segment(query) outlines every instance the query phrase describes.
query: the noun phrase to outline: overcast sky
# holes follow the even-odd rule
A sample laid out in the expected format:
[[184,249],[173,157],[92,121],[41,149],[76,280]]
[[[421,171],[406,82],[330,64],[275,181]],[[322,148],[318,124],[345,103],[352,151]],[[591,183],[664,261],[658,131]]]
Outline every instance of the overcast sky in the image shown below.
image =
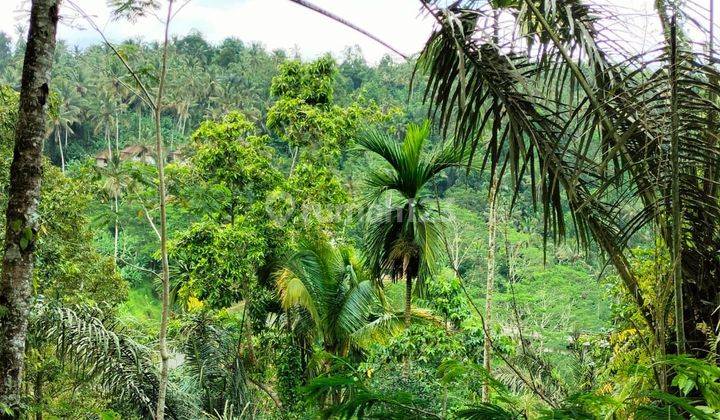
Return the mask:
[[[298,50],[304,58],[313,58],[329,51],[338,57],[347,46],[359,45],[368,61],[375,63],[386,53],[390,53],[386,48],[338,23],[286,0],[191,0],[179,13],[173,22],[172,33],[181,36],[198,29],[210,43],[218,43],[226,37],[235,37],[247,42],[258,41],[270,49]],[[379,37],[408,55],[420,51],[432,28],[432,20],[419,12],[419,0],[312,0],[313,3],[347,19]],[[112,41],[116,42],[139,37],[145,40],[160,40],[163,27],[156,17],[147,17],[135,23],[110,21],[107,0],[65,0],[72,1],[92,16]],[[621,35],[621,42],[638,50],[653,44],[652,39],[657,36],[657,17],[653,10],[653,0],[593,0],[622,10],[623,22],[633,27]],[[72,45],[86,46],[99,41],[98,35],[72,13],[66,3],[64,7],[64,21],[59,30],[59,37]],[[27,25],[29,0],[0,0],[0,30],[16,37],[18,24]],[[712,0],[716,2],[716,22],[720,21],[720,0]],[[710,0],[698,0],[704,5]]]
[[[291,50],[296,47],[304,57],[311,58],[329,51],[338,56],[346,46],[359,45],[368,61],[375,62],[389,51],[376,43],[353,31],[316,13],[285,0],[193,0],[177,15],[172,27],[173,34],[184,35],[193,30],[199,30],[209,42],[216,43],[227,37],[233,36],[246,41],[259,41],[270,49],[278,48]],[[419,14],[419,2],[415,0],[312,0],[316,4],[343,17],[390,43],[397,49],[408,54],[419,52],[432,29],[431,21]],[[128,38],[141,37],[146,40],[160,39],[163,28],[155,17],[149,17],[134,23],[110,21],[106,0],[72,0],[79,6],[92,15],[112,41],[120,41]],[[0,30],[16,37],[16,25],[27,24],[29,0],[0,0]],[[65,40],[70,44],[84,46],[98,41],[98,35],[91,30],[76,28],[82,23],[79,19],[72,20],[66,5],[65,10],[65,23],[59,28],[59,38]]]

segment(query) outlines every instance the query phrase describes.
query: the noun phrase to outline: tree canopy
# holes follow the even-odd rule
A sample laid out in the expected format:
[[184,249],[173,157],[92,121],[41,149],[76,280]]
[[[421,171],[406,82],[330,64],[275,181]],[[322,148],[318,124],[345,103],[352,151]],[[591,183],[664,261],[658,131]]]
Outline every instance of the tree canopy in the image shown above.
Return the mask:
[[[170,418],[174,419],[417,418],[449,419],[582,418],[717,418],[720,414],[720,369],[718,362],[720,235],[718,119],[720,90],[713,3],[657,1],[643,48],[627,40],[632,14],[619,7],[580,0],[481,1],[422,1],[416,6],[434,26],[421,53],[402,61],[390,55],[369,64],[358,46],[308,59],[302,52],[275,51],[234,37],[211,43],[199,30],[157,42],[131,40],[78,47],[57,41],[47,100],[36,232],[0,217],[0,231],[11,231],[21,248],[32,247],[34,261],[25,319],[0,306],[0,316],[28,326],[19,360],[24,370],[13,398],[0,397],[0,418]],[[0,32],[0,208],[14,210],[10,197],[12,164],[19,159],[15,140],[23,90],[22,70],[30,43]],[[162,10],[168,26],[183,9],[177,1],[111,1],[117,26]]]

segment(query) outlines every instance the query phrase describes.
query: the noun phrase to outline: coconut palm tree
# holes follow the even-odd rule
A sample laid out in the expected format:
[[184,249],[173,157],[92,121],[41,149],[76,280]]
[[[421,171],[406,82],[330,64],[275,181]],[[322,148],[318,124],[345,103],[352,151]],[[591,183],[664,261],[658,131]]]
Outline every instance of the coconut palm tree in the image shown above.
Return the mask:
[[[464,151],[449,146],[441,147],[429,153],[424,152],[423,148],[430,135],[430,125],[427,121],[420,125],[412,124],[408,125],[404,140],[400,143],[382,131],[370,131],[357,142],[361,147],[381,158],[385,164],[370,171],[366,180],[367,187],[365,202],[371,213],[376,207],[382,208],[367,220],[367,257],[376,279],[386,275],[394,280],[404,278],[406,286],[404,319],[406,327],[410,325],[413,281],[421,282],[428,275],[442,245],[442,233],[440,215],[430,201],[433,181],[438,174],[450,167],[464,165],[466,161]],[[387,198],[387,206],[373,206],[383,199]]]
[[[312,326],[310,330],[311,339],[321,343],[324,351],[335,356],[345,357],[361,347],[378,339],[386,338],[403,329],[402,312],[394,310],[387,305],[381,289],[371,280],[370,275],[352,249],[344,247],[335,247],[323,242],[304,242],[299,250],[289,255],[276,275],[276,285],[281,297],[282,306],[287,310],[299,307],[308,312]],[[411,315],[424,320],[435,320],[426,310],[416,309]]]
[[113,149],[111,129],[116,125],[117,116],[120,110],[120,104],[115,94],[107,85],[107,81],[104,77],[96,80],[97,85],[95,87],[93,96],[89,100],[90,107],[96,111],[89,115],[94,129],[94,134],[102,133],[104,142],[107,148],[109,157],[119,153],[119,141],[116,135],[116,142]]
[[[492,135],[484,154],[497,178],[511,180],[519,193],[526,182],[532,184],[533,199],[542,205],[548,237],[559,239],[566,234],[565,211],[573,217],[573,230],[581,243],[593,241],[605,252],[651,330],[659,337],[664,336],[663,325],[676,325],[674,344],[659,339],[659,348],[673,344],[678,353],[685,352],[686,340],[700,356],[712,350],[705,325],[718,325],[720,314],[718,307],[720,262],[716,251],[720,246],[720,161],[718,103],[720,74],[715,65],[712,15],[702,2],[655,2],[660,27],[647,40],[651,47],[637,52],[637,46],[627,42],[627,29],[630,19],[624,11],[577,0],[522,0],[510,2],[481,2],[469,0],[454,2],[451,9],[442,9],[433,1],[422,3],[438,23],[419,61],[419,68],[430,76],[426,95],[444,126],[454,128],[459,148],[478,149],[477,134],[490,130]],[[640,234],[657,234],[671,257],[672,272],[658,281],[674,289],[675,312],[667,314],[672,301],[652,302],[652,295],[642,288],[630,263],[629,243]],[[499,32],[492,27],[493,5],[502,6]],[[500,33],[499,42],[493,42],[492,33]],[[501,177],[508,168],[513,176]]]
[[120,210],[119,208],[123,194],[134,189],[136,185],[137,180],[133,170],[132,164],[121,161],[118,155],[114,155],[108,161],[106,166],[96,166],[94,167],[98,180],[99,191],[103,199],[108,201],[110,213],[108,217],[112,217],[114,225],[113,241],[114,243],[114,263],[118,263],[119,240],[120,226]]
[[63,89],[63,93],[56,108],[50,114],[50,121],[53,135],[59,151],[61,164],[61,168],[64,174],[66,164],[66,160],[61,137],[64,134],[64,147],[67,147],[68,139],[68,135],[73,133],[72,126],[78,119],[80,114],[80,108],[75,102],[77,96],[73,94],[72,90],[67,89]]

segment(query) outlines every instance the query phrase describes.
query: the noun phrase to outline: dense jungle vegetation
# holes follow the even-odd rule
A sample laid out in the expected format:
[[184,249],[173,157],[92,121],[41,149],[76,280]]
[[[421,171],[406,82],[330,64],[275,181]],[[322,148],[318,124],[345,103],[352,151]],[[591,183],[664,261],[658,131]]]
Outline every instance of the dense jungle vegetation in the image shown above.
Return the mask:
[[[368,65],[358,47],[349,47],[342,56],[301,60],[300,55],[230,38],[214,45],[197,32],[154,43],[134,39],[79,48],[54,39],[58,12],[84,20],[88,30],[100,30],[72,1],[33,0],[29,32],[15,41],[0,32],[0,192],[4,257],[0,293],[0,418],[302,419],[307,418],[591,419],[720,418],[720,368],[718,358],[720,315],[720,108],[712,2],[655,1],[656,44],[638,53],[618,25],[629,19],[616,10],[585,0],[420,1],[417,9],[437,20],[423,53],[403,60],[392,54]],[[171,26],[173,1],[112,0],[120,24],[152,11]]]

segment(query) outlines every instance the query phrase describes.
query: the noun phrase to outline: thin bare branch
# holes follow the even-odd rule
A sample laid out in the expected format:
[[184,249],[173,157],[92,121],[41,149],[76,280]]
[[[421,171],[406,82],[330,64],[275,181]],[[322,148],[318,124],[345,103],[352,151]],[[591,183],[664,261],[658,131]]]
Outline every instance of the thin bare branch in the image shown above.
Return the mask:
[[72,0],[67,0],[67,4],[83,17],[87,22],[101,37],[105,45],[112,50],[112,51],[117,57],[139,86],[143,94],[144,98],[150,105],[154,109],[156,105],[144,83],[140,79],[138,74],[130,65],[126,59],[107,38],[104,33],[94,21],[90,15],[89,15]]

